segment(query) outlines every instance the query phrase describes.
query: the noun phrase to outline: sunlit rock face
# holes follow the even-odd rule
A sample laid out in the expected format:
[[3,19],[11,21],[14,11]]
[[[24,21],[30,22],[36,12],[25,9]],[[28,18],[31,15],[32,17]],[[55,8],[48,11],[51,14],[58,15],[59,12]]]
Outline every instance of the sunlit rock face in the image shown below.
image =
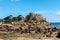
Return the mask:
[[43,15],[39,14],[30,13],[30,15],[29,13],[27,17],[26,15],[26,20],[29,22],[31,22],[38,25],[43,26],[47,28],[49,27],[50,29],[51,27],[50,23],[46,20],[47,19],[41,16]]

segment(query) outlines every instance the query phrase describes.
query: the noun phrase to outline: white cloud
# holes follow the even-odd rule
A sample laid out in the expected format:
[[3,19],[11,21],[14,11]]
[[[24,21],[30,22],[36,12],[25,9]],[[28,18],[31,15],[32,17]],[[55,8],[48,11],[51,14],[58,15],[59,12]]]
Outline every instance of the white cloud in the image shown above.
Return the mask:
[[57,12],[58,15],[60,15],[60,12]]

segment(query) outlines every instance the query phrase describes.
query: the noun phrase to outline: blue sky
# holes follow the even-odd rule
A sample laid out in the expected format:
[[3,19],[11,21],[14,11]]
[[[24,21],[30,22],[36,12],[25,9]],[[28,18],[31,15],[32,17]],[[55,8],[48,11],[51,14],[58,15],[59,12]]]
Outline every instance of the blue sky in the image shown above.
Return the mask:
[[9,15],[18,16],[19,14],[25,16],[30,12],[38,13],[42,14],[42,16],[46,18],[49,22],[60,22],[60,0],[0,0],[0,18],[3,18]]

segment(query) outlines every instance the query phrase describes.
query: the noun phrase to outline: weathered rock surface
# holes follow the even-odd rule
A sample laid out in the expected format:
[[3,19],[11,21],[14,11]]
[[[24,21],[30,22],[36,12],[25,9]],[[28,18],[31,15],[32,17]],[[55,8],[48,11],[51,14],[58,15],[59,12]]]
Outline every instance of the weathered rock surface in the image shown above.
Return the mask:
[[[6,34],[3,35],[9,34],[9,33],[17,33],[20,32],[22,35],[23,33],[36,34],[37,33],[43,34],[41,36],[50,38],[50,37],[56,37],[57,36],[57,38],[60,38],[59,34],[60,35],[60,33],[58,33],[60,29],[60,27],[52,27],[49,22],[46,20],[46,18],[42,17],[42,15],[38,14],[31,13],[26,16],[26,18],[23,17],[23,16],[20,15],[18,17],[16,17],[17,19],[14,18],[16,20],[16,22],[15,21],[8,24],[7,23],[0,23],[0,31],[2,31],[2,32],[6,32]],[[18,38],[16,40],[37,40],[37,39],[25,39],[23,38],[21,39],[21,38]],[[8,40],[13,40],[13,39],[8,39]],[[51,40],[51,39],[46,39],[46,40]],[[40,38],[37,36],[37,38]],[[38,40],[40,40],[40,39],[38,39]],[[8,32],[10,32],[8,33]],[[8,18],[9,19],[9,18]],[[15,39],[14,39],[15,40]],[[43,40],[44,40],[44,39]]]

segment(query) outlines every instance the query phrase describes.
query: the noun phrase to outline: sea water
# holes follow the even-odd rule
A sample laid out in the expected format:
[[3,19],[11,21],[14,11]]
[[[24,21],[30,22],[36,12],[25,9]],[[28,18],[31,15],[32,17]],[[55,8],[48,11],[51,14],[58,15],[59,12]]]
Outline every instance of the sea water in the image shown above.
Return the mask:
[[49,23],[53,26],[60,26],[60,23]]

